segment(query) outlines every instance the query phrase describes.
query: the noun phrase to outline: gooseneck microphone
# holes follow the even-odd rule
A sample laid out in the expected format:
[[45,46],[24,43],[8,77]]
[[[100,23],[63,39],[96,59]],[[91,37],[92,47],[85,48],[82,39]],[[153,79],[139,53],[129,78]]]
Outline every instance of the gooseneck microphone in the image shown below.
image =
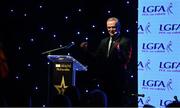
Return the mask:
[[68,49],[75,45],[75,43],[73,42],[69,43],[68,45],[64,46],[64,49]]
[[146,95],[142,94],[133,94],[132,92],[131,96],[140,97],[144,97]]
[[178,100],[177,96],[174,96],[175,102],[178,102]]
[[68,45],[58,48],[46,51],[40,54],[50,54],[52,52],[63,49],[69,49],[76,44],[73,42],[69,43]]

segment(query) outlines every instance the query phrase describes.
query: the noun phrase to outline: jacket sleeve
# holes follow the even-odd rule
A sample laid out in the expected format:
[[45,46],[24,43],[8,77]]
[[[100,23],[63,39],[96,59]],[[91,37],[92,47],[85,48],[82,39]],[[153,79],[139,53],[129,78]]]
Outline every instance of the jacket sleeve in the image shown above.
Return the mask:
[[132,54],[132,46],[130,40],[128,39],[123,38],[120,42],[116,43],[118,45],[115,45],[117,53],[118,60],[123,66],[124,64],[124,68],[127,68],[127,66],[130,61]]

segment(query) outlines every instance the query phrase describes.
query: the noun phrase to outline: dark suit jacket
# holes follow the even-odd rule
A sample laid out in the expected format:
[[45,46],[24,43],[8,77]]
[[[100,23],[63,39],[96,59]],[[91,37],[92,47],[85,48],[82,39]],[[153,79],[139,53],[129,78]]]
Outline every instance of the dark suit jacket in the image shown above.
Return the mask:
[[[106,92],[111,96],[117,96],[123,97],[121,98],[125,97],[121,95],[120,94],[124,94],[124,90],[125,91],[127,92],[128,88],[128,76],[129,74],[126,67],[127,67],[128,64],[131,57],[131,51],[132,51],[131,47],[131,43],[129,39],[125,37],[120,36],[113,39],[113,42],[111,46],[110,53],[109,57],[107,57],[108,46],[109,40],[110,38],[108,37],[102,40],[98,48],[97,49],[95,57],[96,58],[94,62],[94,68],[93,72],[94,76],[102,85],[105,91]],[[118,94],[120,95],[116,94],[116,93],[120,93]],[[111,98],[115,99],[114,97]]]
[[107,57],[108,46],[109,40],[110,38],[108,37],[104,38],[100,43],[95,53],[90,52],[92,51],[86,50],[83,56],[87,58],[88,70],[90,77],[92,77],[96,79],[99,79],[103,81],[107,80],[110,77],[114,79],[115,80],[116,78],[119,82],[121,78],[121,75],[124,79],[125,78],[123,74],[124,74],[124,69],[125,71],[130,58],[131,52],[131,43],[129,39],[125,37],[119,36],[120,37],[113,38],[113,41],[111,46],[110,53],[109,57]]
[[131,54],[130,56],[131,52],[131,44],[129,39],[124,37],[117,37],[113,38],[113,41],[111,46],[110,51],[109,57],[107,57],[108,46],[109,40],[110,38],[108,37],[104,39],[103,39],[100,44],[96,52],[96,58],[99,59],[100,62],[106,63],[111,66],[111,65],[115,66],[117,65],[123,67],[121,68],[125,68],[125,67],[129,61]]
[[111,46],[110,53],[109,57],[107,57],[108,46],[109,42],[109,37],[104,38],[100,43],[95,53],[90,52],[92,51],[86,50],[84,56],[88,58],[88,78],[91,77],[90,81],[94,82],[92,85],[99,83],[101,87],[100,88],[104,90],[111,99],[111,100],[116,101],[118,96],[119,101],[121,96],[122,100],[124,97],[124,91],[126,91],[128,90],[127,86],[128,82],[128,78],[127,68],[126,68],[131,57],[131,51],[132,51],[131,47],[131,43],[129,39],[125,37],[120,36],[115,38],[114,38]]
[[[89,66],[90,71],[94,78],[104,82],[106,82],[110,83],[115,82],[116,84],[120,82],[125,83],[122,81],[127,80],[126,78],[127,74],[124,72],[126,72],[126,68],[128,64],[130,58],[131,52],[131,46],[130,41],[128,38],[122,37],[118,37],[114,38],[111,46],[110,53],[109,57],[107,57],[108,46],[109,40],[111,38],[107,37],[101,41],[99,46],[96,51],[94,59],[90,59],[93,60],[91,66]],[[112,79],[110,82],[109,79]],[[118,48],[119,46],[119,50]]]

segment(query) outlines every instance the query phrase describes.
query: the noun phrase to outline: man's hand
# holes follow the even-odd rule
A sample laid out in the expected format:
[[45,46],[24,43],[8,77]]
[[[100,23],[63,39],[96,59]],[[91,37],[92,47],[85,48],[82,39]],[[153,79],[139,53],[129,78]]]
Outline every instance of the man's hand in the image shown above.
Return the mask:
[[88,45],[88,42],[82,42],[80,45],[81,48],[86,49],[87,49]]
[[120,48],[120,43],[118,42],[117,43],[116,41],[115,46],[116,49],[119,53],[121,49]]

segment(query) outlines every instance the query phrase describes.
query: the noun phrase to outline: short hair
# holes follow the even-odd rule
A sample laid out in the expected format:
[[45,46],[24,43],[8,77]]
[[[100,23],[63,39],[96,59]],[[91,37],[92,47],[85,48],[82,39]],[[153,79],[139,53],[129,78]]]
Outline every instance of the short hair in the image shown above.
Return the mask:
[[120,31],[121,27],[119,19],[115,17],[111,17],[107,19],[107,23],[109,21],[116,21],[116,25],[118,30]]
[[111,17],[106,20],[108,21],[114,21],[112,20],[119,22],[119,19],[115,17]]

